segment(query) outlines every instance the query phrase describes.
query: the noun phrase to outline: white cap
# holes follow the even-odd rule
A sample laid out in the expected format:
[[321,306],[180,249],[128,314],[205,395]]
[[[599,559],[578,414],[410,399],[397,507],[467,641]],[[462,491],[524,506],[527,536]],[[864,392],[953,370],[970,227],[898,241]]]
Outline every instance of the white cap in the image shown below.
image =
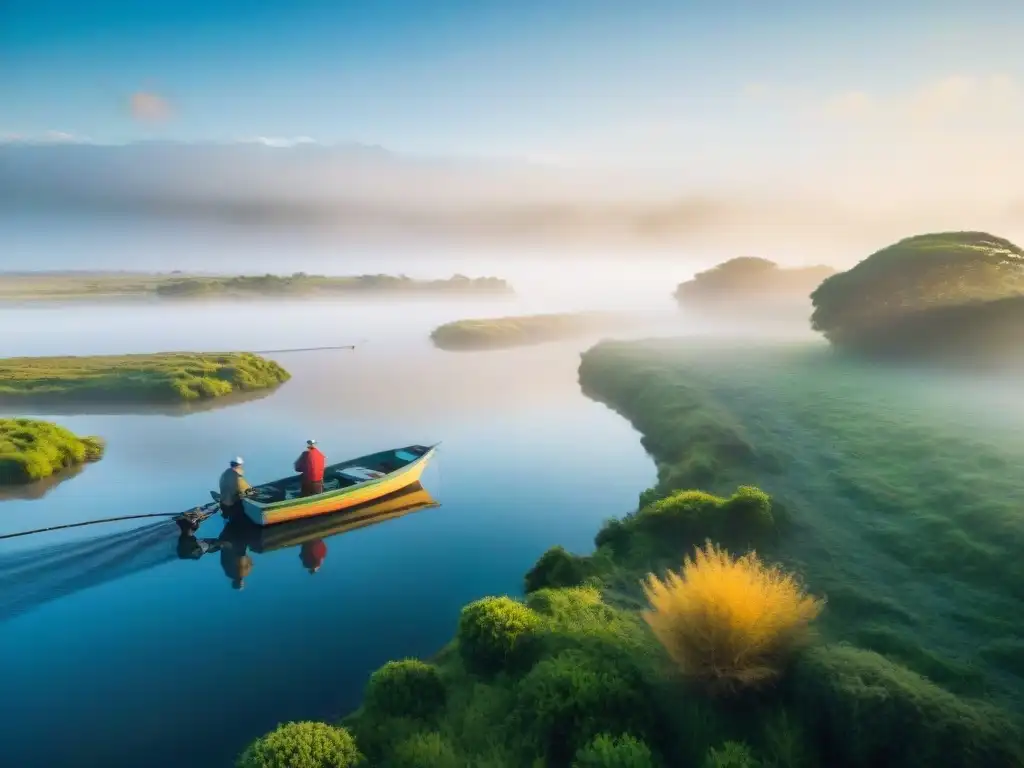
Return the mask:
[[239,457],[234,458],[231,462],[231,464],[236,465],[241,465],[245,464],[243,458],[239,456]]
[[316,444],[316,440],[314,439],[308,439],[306,444],[311,446]]

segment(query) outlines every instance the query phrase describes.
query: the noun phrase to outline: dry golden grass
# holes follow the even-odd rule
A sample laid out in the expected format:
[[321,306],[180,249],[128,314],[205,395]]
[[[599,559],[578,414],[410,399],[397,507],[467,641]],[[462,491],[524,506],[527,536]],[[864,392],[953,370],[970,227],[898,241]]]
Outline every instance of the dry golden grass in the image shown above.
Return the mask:
[[754,552],[737,559],[708,542],[704,549],[698,549],[693,559],[687,556],[681,573],[669,572],[664,580],[650,574],[643,586],[651,608],[642,615],[660,642],[684,674],[718,693],[763,685],[778,677],[788,656],[808,637],[810,624],[821,612],[825,602],[807,595],[795,578],[776,567],[765,566]]

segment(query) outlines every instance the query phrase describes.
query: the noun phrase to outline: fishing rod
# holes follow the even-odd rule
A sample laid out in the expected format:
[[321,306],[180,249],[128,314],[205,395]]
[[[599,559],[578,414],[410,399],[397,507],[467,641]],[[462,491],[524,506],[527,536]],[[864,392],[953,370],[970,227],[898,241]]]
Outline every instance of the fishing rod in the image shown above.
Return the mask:
[[345,345],[343,346],[327,346],[300,348],[281,349],[271,350],[260,350],[252,352],[252,354],[276,354],[298,352],[325,351],[332,350],[354,350],[356,345]]
[[0,535],[0,540],[10,539],[30,535],[41,533],[105,523],[129,520],[167,517],[185,521],[190,525],[197,525],[209,515],[204,513],[217,506],[217,502],[213,502],[184,513],[156,513],[120,516],[46,527],[32,530]]

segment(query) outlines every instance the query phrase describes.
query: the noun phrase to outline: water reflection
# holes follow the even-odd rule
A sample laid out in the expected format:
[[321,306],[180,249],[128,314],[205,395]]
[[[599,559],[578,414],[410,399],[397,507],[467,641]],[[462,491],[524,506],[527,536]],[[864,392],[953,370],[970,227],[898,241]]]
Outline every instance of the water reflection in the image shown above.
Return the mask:
[[60,471],[38,481],[21,485],[0,487],[0,501],[15,500],[37,500],[43,498],[60,484],[77,476],[85,469],[85,465],[76,465]]
[[274,394],[280,386],[256,391],[234,393],[219,397],[180,403],[156,403],[144,401],[124,402],[98,400],[74,401],[72,396],[31,397],[19,396],[0,399],[0,414],[21,414],[27,411],[48,416],[115,416],[128,415],[181,417],[193,414],[219,410],[260,400]]
[[187,530],[182,530],[177,543],[177,556],[184,560],[198,560],[209,554],[218,554],[221,569],[233,589],[242,590],[254,566],[252,554],[263,554],[287,548],[298,548],[299,565],[311,574],[319,573],[327,556],[326,539],[440,505],[421,484],[416,484],[383,498],[336,513],[267,527],[258,526],[244,517],[233,518],[226,523],[217,537],[201,537]]
[[167,521],[89,539],[16,551],[0,557],[0,623],[58,598],[123,578],[177,560],[198,560],[208,554],[217,554],[224,575],[233,589],[242,590],[254,567],[253,556],[290,548],[298,549],[298,566],[312,573],[320,572],[327,554],[326,539],[440,505],[421,485],[417,484],[382,499],[333,514],[262,528],[243,518],[227,522],[216,537],[199,537],[192,533],[179,533],[175,547],[174,538],[175,525]]

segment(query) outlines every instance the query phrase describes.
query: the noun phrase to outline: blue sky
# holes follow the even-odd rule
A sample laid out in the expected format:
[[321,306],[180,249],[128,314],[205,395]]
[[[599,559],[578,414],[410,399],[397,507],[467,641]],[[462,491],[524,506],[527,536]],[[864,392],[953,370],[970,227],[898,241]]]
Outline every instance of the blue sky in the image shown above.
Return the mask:
[[[1024,32],[1024,5],[1006,0],[864,0],[860,3],[742,0],[377,0],[357,3],[338,0],[2,0],[0,8],[0,136],[39,136],[56,130],[103,143],[149,138],[228,141],[252,137],[310,137],[323,142],[365,142],[411,152],[505,155],[621,165],[693,162],[719,146],[737,163],[781,152],[789,165],[807,160],[806,147],[833,144],[843,131],[807,121],[836,99],[849,107],[860,98],[891,106],[948,77],[970,78],[977,88],[996,76],[1015,86],[1024,68],[1017,41]],[[140,120],[132,116],[131,98],[141,92],[171,109],[166,120]]]

